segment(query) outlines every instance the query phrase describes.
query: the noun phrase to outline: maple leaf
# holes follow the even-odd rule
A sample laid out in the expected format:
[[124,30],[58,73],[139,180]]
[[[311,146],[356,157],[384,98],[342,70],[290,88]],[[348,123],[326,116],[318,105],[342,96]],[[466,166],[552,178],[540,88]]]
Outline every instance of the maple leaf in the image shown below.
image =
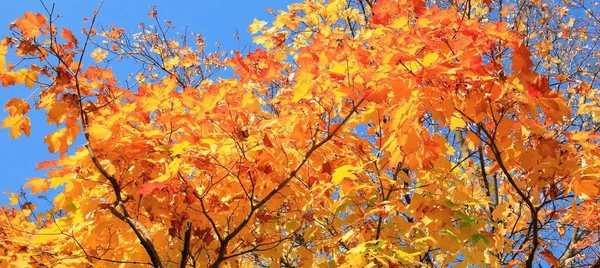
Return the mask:
[[46,179],[38,178],[30,178],[28,182],[24,184],[25,189],[26,188],[31,188],[31,193],[35,194],[43,192],[47,192],[50,186],[50,185]]
[[18,138],[23,132],[26,136],[30,136],[31,130],[30,120],[28,117],[21,115],[16,115],[14,116],[10,116],[5,118],[2,122],[2,128],[10,128],[10,135],[14,138]]
[[533,83],[527,82],[526,83],[526,88],[529,94],[533,96],[534,97],[540,97],[547,93],[549,89],[548,83],[548,79],[544,76],[540,76],[535,79]]
[[22,115],[26,114],[30,109],[30,105],[24,100],[22,99],[12,98],[6,103],[5,108],[9,113],[9,116],[13,116]]
[[69,29],[65,28],[63,28],[61,33],[61,37],[77,46],[78,42],[78,41],[76,38]]
[[93,50],[90,55],[96,62],[100,62],[104,60],[107,57],[108,53],[109,52],[101,48],[97,48]]
[[544,249],[540,254],[546,261],[547,262],[554,267],[559,267],[559,261],[550,250],[546,249]]
[[517,44],[512,53],[512,68],[516,73],[521,74],[530,74],[532,73],[530,69],[534,65],[530,58],[531,57],[531,53],[525,43],[521,41]]
[[24,17],[16,19],[14,24],[16,28],[20,31],[23,38],[34,38],[38,37],[47,30],[46,19],[42,14],[36,14],[29,12],[24,12]]
[[339,184],[343,179],[348,178],[353,179],[357,179],[357,177],[354,173],[357,169],[357,168],[351,165],[343,165],[343,166],[336,168],[332,175],[332,182],[335,184]]
[[24,84],[29,88],[33,88],[38,79],[37,72],[33,69],[21,69],[17,71],[16,71],[13,76],[15,82],[20,84]]
[[423,66],[428,67],[434,63],[439,57],[438,53],[429,53],[424,57],[422,62]]
[[145,196],[150,194],[156,190],[161,190],[168,186],[168,183],[164,182],[146,182],[139,188],[138,192],[141,196]]
[[256,19],[254,19],[254,20],[250,26],[249,26],[248,30],[251,34],[255,34],[261,30],[267,23],[266,21],[260,21]]

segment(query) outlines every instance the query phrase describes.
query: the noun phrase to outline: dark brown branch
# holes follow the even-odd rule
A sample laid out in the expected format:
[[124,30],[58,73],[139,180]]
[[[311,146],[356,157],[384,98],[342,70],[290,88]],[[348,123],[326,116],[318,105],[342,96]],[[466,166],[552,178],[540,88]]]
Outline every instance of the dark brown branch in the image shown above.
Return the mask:
[[[81,93],[81,86],[79,82],[79,76],[85,52],[91,36],[93,26],[96,21],[98,12],[103,4],[102,0],[92,19],[90,25],[90,29],[87,31],[85,41],[78,62],[76,71],[71,70],[60,54],[52,49],[53,53],[57,58],[66,68],[73,76],[75,83],[75,88],[78,99],[77,103],[79,107],[80,119],[86,142],[86,147],[94,165],[98,170],[110,183],[115,193],[116,200],[111,208],[111,212],[118,218],[127,223],[136,235],[149,256],[154,267],[163,267],[158,254],[152,242],[148,231],[141,223],[131,217],[123,204],[128,200],[121,197],[121,188],[116,178],[108,173],[94,153],[90,136],[87,130],[89,123],[88,118],[83,106],[83,97]],[[117,212],[116,207],[120,208],[122,212]]]
[[180,268],[182,268],[186,267],[187,259],[188,259],[190,243],[192,227],[192,223],[191,222],[187,222],[184,237],[183,246],[181,254]]
[[494,140],[491,140],[492,136],[488,133],[484,127],[480,125],[479,129],[485,133],[490,139],[490,144],[494,157],[503,173],[506,177],[509,183],[512,187],[526,204],[530,211],[532,219],[531,220],[530,226],[532,233],[531,241],[532,243],[531,250],[527,257],[525,265],[529,268],[533,266],[533,263],[538,245],[539,244],[538,237],[538,210],[526,194],[519,188],[514,179],[505,165],[501,157],[501,153]]

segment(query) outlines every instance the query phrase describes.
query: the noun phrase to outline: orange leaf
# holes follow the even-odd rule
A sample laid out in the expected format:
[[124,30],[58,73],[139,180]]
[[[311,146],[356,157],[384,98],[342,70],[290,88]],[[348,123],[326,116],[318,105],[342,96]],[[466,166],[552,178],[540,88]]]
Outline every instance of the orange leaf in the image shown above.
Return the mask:
[[30,12],[25,12],[23,18],[19,18],[15,20],[15,25],[19,31],[21,31],[23,38],[34,38],[39,37],[43,30],[47,29],[46,23],[46,19],[43,15],[39,14],[34,14]]
[[5,106],[5,110],[9,111],[9,116],[13,116],[26,114],[29,110],[30,106],[25,100],[16,98],[13,98],[9,100]]
[[3,73],[5,74],[0,74],[0,78],[3,87],[7,87],[13,85],[17,81],[12,73]]
[[512,68],[517,74],[521,73],[523,74],[527,74],[531,72],[530,68],[532,67],[533,63],[530,58],[531,52],[522,40],[514,49],[512,53],[513,58],[512,61]]
[[17,115],[15,116],[10,116],[6,118],[2,121],[2,127],[5,128],[10,128],[10,133],[11,137],[15,138],[19,137],[21,133],[25,133],[26,137],[30,135],[31,131],[30,121],[28,117],[21,115]]
[[391,90],[387,87],[383,87],[379,86],[381,87],[376,87],[375,89],[371,88],[369,88],[365,91],[364,95],[366,100],[372,102],[376,103],[380,103],[387,100],[388,98],[388,92]]
[[540,254],[546,261],[549,264],[555,267],[558,267],[559,265],[559,261],[553,254],[550,250],[546,249],[544,249]]
[[48,144],[48,150],[52,153],[59,151],[61,154],[67,152],[69,145],[73,143],[76,137],[77,131],[70,129],[64,128],[57,131],[46,136],[44,140],[45,143]]
[[155,191],[153,190],[160,190],[164,189],[167,185],[167,183],[165,182],[149,182],[142,184],[138,191],[139,194],[143,196],[145,196],[153,192]]
[[61,37],[77,46],[78,42],[78,41],[76,38],[69,29],[65,28],[62,29]]
[[49,188],[49,184],[47,180],[46,179],[38,178],[32,178],[23,186],[26,188],[31,188],[31,193],[33,194],[37,194],[43,192],[47,192]]

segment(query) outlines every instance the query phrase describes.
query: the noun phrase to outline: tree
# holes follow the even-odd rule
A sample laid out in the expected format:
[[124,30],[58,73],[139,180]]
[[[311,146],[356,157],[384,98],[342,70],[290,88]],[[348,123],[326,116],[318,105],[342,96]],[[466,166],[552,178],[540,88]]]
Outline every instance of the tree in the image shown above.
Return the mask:
[[[157,24],[132,37],[116,26],[97,26],[95,14],[79,39],[69,29],[56,26],[54,8],[47,8],[45,15],[27,12],[10,26],[15,34],[0,41],[0,79],[5,87],[20,84],[37,88],[34,101],[13,98],[5,105],[10,115],[1,122],[15,138],[30,132],[28,113],[32,107],[46,111],[48,122],[63,127],[45,138],[50,152],[61,152],[61,158],[39,164],[49,170],[46,178],[31,178],[25,185],[35,195],[63,185],[50,210],[40,213],[25,195],[13,194],[12,203],[21,207],[3,207],[0,228],[2,265],[63,266],[265,266],[377,266],[532,266],[540,261],[557,267],[578,263],[599,266],[598,250],[600,181],[598,102],[595,75],[578,81],[540,74],[533,65],[541,50],[533,58],[529,48],[543,47],[544,38],[525,36],[514,25],[525,19],[516,15],[507,20],[484,22],[489,13],[471,16],[471,6],[440,3],[443,8],[420,1],[336,0],[298,3],[276,13],[272,25],[256,20],[249,28],[260,48],[244,55],[237,50],[230,58],[221,52],[205,52],[202,35],[170,35],[171,23],[160,23],[156,9],[148,14]],[[113,73],[110,67],[124,62],[138,64],[141,72],[127,77]],[[213,75],[226,66],[235,69],[235,76],[214,79]],[[77,135],[84,135],[85,144],[68,153]],[[21,58],[15,63],[6,63],[5,55],[9,49]]]

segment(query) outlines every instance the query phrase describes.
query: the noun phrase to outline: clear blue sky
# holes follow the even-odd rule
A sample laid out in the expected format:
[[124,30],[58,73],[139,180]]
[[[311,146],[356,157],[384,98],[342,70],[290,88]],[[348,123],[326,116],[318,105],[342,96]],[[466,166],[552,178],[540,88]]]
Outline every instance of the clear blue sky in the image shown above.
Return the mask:
[[[267,7],[277,10],[284,9],[293,0],[231,0],[171,1],[164,0],[146,1],[106,0],[98,17],[98,23],[104,25],[113,24],[126,29],[129,34],[139,31],[137,27],[140,22],[151,24],[152,20],[147,17],[150,4],[156,5],[159,12],[159,19],[172,21],[175,26],[182,30],[187,25],[189,30],[203,34],[208,45],[219,41],[224,49],[229,50],[235,49],[239,46],[233,35],[238,28],[242,45],[250,43],[251,37],[247,30],[248,25],[256,18],[260,20],[272,21],[273,17],[266,11]],[[8,129],[0,129],[0,205],[8,205],[8,196],[3,194],[5,190],[17,192],[29,177],[44,177],[45,170],[34,170],[38,162],[54,159],[59,155],[49,153],[43,141],[44,137],[56,128],[47,125],[43,111],[31,111],[30,115],[32,123],[32,131],[30,137],[22,137],[18,139],[11,139]],[[83,22],[83,17],[91,17],[93,10],[97,8],[100,0],[85,0],[83,1],[56,1],[55,13],[62,16],[57,22],[60,27],[66,27],[76,33],[89,24]],[[43,7],[38,0],[0,0],[0,36],[10,35],[9,24],[26,11],[37,13],[44,13]],[[5,88],[0,85],[0,119],[5,118],[7,114],[3,109],[5,102],[14,97],[25,98],[33,91],[24,87],[15,87]],[[49,8],[53,1],[43,1]],[[11,61],[10,56],[6,61]]]

